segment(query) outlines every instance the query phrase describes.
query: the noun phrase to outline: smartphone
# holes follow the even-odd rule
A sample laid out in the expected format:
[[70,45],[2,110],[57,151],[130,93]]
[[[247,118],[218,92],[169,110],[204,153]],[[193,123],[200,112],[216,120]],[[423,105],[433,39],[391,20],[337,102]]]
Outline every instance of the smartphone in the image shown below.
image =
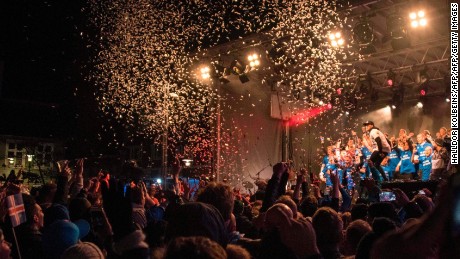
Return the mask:
[[100,228],[104,226],[105,218],[105,213],[102,207],[91,207],[90,210],[90,218],[93,231],[94,230],[98,228]]
[[460,237],[460,174],[458,173],[452,177],[451,185],[452,189],[453,199],[452,216],[451,214],[452,222],[452,230],[453,236],[457,238]]
[[396,198],[395,194],[393,192],[389,191],[384,191],[380,193],[379,196],[381,202],[386,201],[394,201]]

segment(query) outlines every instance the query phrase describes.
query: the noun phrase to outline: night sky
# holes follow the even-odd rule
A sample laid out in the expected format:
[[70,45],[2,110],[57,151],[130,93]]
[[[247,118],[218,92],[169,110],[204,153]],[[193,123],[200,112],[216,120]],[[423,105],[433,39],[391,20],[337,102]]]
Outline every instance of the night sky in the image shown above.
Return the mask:
[[[0,29],[0,61],[3,61],[3,73],[0,96],[0,111],[3,115],[3,121],[0,125],[0,134],[46,137],[54,137],[64,140],[67,146],[76,146],[77,152],[97,152],[97,137],[102,123],[107,124],[98,111],[98,105],[94,97],[95,86],[84,79],[91,69],[91,59],[98,50],[88,44],[94,43],[97,35],[98,28],[92,28],[87,13],[89,2],[84,0],[64,1],[39,1],[27,0],[17,1],[7,0],[0,3],[0,18],[3,25]],[[228,26],[199,44],[203,47],[219,44],[245,35],[254,31],[269,30],[275,25],[277,19],[267,6],[261,6],[264,1],[249,0],[236,3],[236,1],[208,2],[213,5],[225,6],[224,11]],[[231,21],[251,21],[258,18],[260,23],[250,25],[250,30],[242,30]],[[198,44],[192,40],[187,45],[188,50],[194,50]],[[201,18],[191,15],[188,19],[193,23]],[[114,123],[114,128],[121,126]],[[191,9],[190,14],[196,12]],[[196,7],[197,13],[200,8]]]
[[85,20],[85,15],[81,11],[84,6],[84,1],[8,1],[1,1],[1,27],[0,60],[4,62],[3,78],[1,88],[1,98],[0,107],[3,118],[0,128],[0,134],[43,137],[52,137],[65,140],[66,145],[74,141],[85,141],[90,144],[91,132],[97,129],[97,124],[94,101],[89,86],[84,79],[85,68],[88,52],[80,33],[90,31]]

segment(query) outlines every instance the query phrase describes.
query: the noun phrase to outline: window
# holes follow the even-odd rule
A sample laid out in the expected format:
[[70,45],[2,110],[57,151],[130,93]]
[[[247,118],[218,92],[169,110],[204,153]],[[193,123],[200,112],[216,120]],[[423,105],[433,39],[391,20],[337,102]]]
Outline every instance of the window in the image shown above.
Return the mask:
[[11,141],[7,141],[7,158],[4,165],[8,165],[10,167],[23,167],[25,166],[24,161],[25,152],[25,148],[24,144]]

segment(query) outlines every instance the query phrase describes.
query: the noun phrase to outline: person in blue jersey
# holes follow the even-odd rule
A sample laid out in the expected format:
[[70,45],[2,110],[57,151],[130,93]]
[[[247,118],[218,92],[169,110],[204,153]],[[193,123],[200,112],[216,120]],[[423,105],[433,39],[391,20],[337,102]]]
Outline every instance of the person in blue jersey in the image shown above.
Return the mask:
[[382,167],[388,178],[391,182],[394,178],[394,173],[398,164],[400,160],[400,150],[397,146],[397,141],[393,138],[391,139],[393,147],[391,151],[387,156],[382,162]]
[[321,167],[319,176],[321,181],[327,184],[326,185],[326,186],[330,186],[333,184],[332,183],[328,174],[327,176],[327,170],[330,169],[336,169],[331,165],[334,165],[334,159],[333,146],[328,146],[326,150],[326,155],[323,157]]
[[372,154],[371,149],[372,149],[371,140],[369,135],[365,133],[363,136],[362,146],[361,148],[362,158],[361,156],[362,162],[362,166],[360,170],[362,180],[363,179],[369,177],[370,177],[370,169],[368,163],[369,160]]
[[407,180],[408,179],[412,179],[415,171],[415,167],[411,160],[412,160],[412,152],[411,148],[412,144],[410,140],[406,140],[404,143],[400,153],[400,159],[401,159],[396,168],[396,174],[394,178]]
[[430,176],[432,168],[432,159],[433,149],[429,146],[427,146],[424,151],[424,157],[423,161],[420,161],[419,164],[419,170],[421,174],[420,176],[422,181],[428,181],[430,178]]
[[417,142],[416,149],[414,153],[414,157],[413,162],[415,166],[417,174],[418,175],[414,175],[414,179],[419,179],[420,176],[421,178],[422,170],[422,165],[426,159],[425,152],[426,147],[430,147],[432,151],[433,147],[433,146],[429,141],[428,143],[426,135],[425,133],[421,133],[416,136]]
[[331,172],[336,173],[334,174],[338,175],[339,179],[342,179],[342,170],[338,165],[338,160],[333,157],[332,156],[329,160],[329,162],[324,169],[324,171],[322,172],[324,176],[324,180],[326,184],[326,188],[328,188],[332,187],[333,182],[332,181],[330,175]]
[[344,162],[342,170],[342,178],[338,178],[341,179],[341,183],[348,192],[351,193],[355,185],[353,177],[356,171],[351,156],[348,156],[344,157]]
[[365,126],[367,132],[369,132],[369,135],[372,142],[372,153],[370,159],[375,167],[380,173],[384,181],[388,180],[381,166],[381,163],[387,154],[391,152],[391,145],[384,134],[376,127],[372,121],[367,121],[362,124]]

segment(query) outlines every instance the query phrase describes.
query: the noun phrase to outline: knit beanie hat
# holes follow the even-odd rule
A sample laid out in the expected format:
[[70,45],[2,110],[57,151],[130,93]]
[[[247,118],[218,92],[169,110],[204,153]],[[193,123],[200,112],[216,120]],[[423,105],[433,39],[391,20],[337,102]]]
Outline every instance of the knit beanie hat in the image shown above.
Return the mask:
[[166,239],[170,240],[176,237],[182,236],[186,237],[191,236],[202,236],[207,237],[225,247],[227,245],[228,239],[227,232],[225,228],[224,221],[219,211],[214,206],[199,202],[191,202],[179,206],[168,222],[166,233]]
[[45,227],[43,232],[42,239],[43,248],[45,255],[49,258],[60,258],[62,254],[65,250],[71,246],[76,245],[79,239],[88,234],[89,230],[89,223],[83,220],[79,220],[75,224],[67,220],[58,220],[53,223]]
[[65,250],[61,257],[63,259],[103,259],[105,258],[103,253],[102,252],[99,248],[99,247],[92,243],[88,242],[80,242],[70,247]]
[[440,138],[438,138],[434,140],[435,144],[438,146],[442,147],[444,142],[444,140]]
[[47,208],[44,212],[44,225],[45,227],[53,223],[58,220],[70,220],[69,212],[67,208],[67,207],[64,206],[60,204],[53,204],[51,207]]

